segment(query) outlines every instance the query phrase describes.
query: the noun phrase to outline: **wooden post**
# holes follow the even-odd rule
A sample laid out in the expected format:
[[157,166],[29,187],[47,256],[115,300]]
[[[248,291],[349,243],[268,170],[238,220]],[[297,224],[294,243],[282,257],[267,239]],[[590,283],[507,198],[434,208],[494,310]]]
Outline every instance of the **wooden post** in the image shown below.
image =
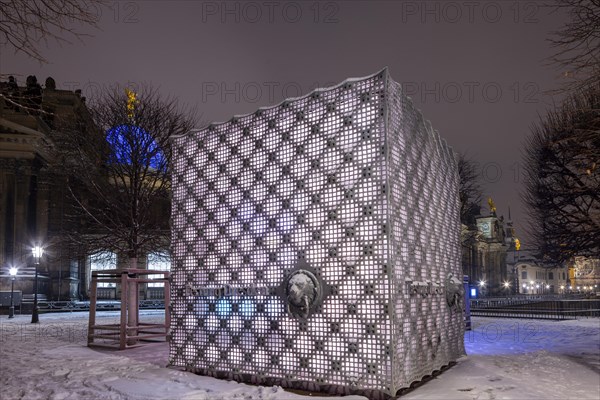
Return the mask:
[[[151,271],[151,273],[159,273],[163,274],[162,280],[165,285],[165,324],[156,324],[150,323],[140,324],[139,317],[139,283],[155,282],[157,280],[140,277],[138,275],[149,275],[148,270],[140,270],[129,269],[125,270],[112,270],[94,271],[92,275],[91,286],[90,316],[88,324],[88,346],[104,346],[109,344],[94,342],[94,338],[111,339],[116,340],[117,343],[110,343],[110,347],[118,343],[118,349],[122,350],[134,345],[138,345],[142,341],[149,339],[168,335],[170,326],[170,286],[169,273],[162,271]],[[119,324],[96,324],[97,299],[98,298],[98,283],[121,283],[121,311]],[[164,332],[159,332],[155,330],[165,328]],[[102,333],[108,329],[109,333]]]
[[169,335],[170,329],[170,276],[170,272],[165,272],[164,275],[165,280],[164,287],[164,296],[165,317],[165,333]]
[[92,272],[92,277],[90,295],[90,307],[89,314],[88,337],[88,346],[93,343],[95,331],[94,330],[96,313],[97,291],[97,274]]
[[[127,310],[127,323],[128,327],[127,332],[127,336],[137,336],[138,332],[138,310],[139,306],[138,297],[138,284],[136,280],[137,274],[134,273],[131,279],[128,274],[126,274],[128,283],[128,300],[126,304]],[[137,343],[137,339],[132,339],[127,341],[127,345],[132,345]],[[122,306],[123,308],[123,301]]]
[[121,272],[121,308],[120,331],[120,344],[119,348],[122,350],[126,348],[127,342],[126,338],[127,334],[127,311],[128,289],[128,275],[126,271]]

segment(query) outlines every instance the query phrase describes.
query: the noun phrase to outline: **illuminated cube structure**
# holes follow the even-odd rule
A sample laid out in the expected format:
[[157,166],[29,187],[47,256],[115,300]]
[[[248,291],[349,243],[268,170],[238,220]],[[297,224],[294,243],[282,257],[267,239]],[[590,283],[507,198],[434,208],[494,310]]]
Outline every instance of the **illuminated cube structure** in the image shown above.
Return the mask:
[[443,368],[464,354],[458,180],[454,153],[384,70],[374,76],[353,80],[235,118],[173,140],[172,303],[170,363],[203,374],[248,382],[338,393],[362,393],[372,397],[386,397]]

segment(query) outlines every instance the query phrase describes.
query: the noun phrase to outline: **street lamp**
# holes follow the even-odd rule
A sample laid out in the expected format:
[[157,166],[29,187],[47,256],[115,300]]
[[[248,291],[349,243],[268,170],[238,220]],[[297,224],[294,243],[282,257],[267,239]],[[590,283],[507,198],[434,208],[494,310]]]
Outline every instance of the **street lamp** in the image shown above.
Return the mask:
[[43,248],[39,246],[34,246],[32,249],[32,254],[34,259],[35,265],[35,272],[34,289],[35,291],[34,296],[34,300],[31,323],[39,323],[38,308],[38,275],[39,263],[41,258],[43,254]]
[[9,273],[11,277],[11,294],[10,298],[9,317],[7,318],[14,318],[14,305],[13,301],[14,293],[14,281],[15,281],[18,270],[17,268],[12,267],[9,269]]
[[481,291],[482,296],[485,296],[485,287],[486,283],[485,280],[481,280],[480,282],[479,280],[480,293]]

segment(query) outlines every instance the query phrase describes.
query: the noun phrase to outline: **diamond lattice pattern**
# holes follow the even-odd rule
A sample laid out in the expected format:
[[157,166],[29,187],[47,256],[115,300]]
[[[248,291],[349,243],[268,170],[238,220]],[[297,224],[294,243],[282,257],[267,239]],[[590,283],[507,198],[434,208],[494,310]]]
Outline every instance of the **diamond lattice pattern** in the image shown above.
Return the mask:
[[[451,310],[442,294],[413,294],[407,281],[443,283],[448,273],[460,274],[457,172],[453,153],[384,71],[373,76],[355,80],[234,119],[174,140],[173,191],[173,241],[171,364],[207,374],[254,382],[275,382],[283,385],[330,390],[334,387],[392,394],[447,364],[462,354],[462,316]],[[305,320],[292,317],[276,290],[300,259],[314,269],[329,290],[320,307]],[[223,297],[201,290],[228,287],[235,291]]]

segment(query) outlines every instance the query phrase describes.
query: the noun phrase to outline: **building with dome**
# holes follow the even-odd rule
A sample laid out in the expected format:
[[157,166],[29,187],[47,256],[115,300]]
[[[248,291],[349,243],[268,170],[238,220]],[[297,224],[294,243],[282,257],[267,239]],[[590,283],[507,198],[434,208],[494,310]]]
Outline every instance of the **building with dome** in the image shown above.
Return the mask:
[[[10,291],[11,281],[8,270],[12,267],[19,269],[14,284],[15,290],[22,292],[24,298],[31,298],[34,292],[35,269],[31,249],[35,246],[42,246],[45,250],[38,269],[38,293],[40,299],[67,301],[88,299],[91,270],[125,267],[128,258],[116,252],[83,248],[75,246],[67,240],[66,232],[81,232],[82,228],[74,218],[68,218],[72,204],[65,178],[56,172],[53,150],[63,142],[64,126],[73,126],[75,120],[81,128],[81,135],[99,134],[99,130],[93,126],[85,100],[79,90],[74,91],[57,89],[53,78],[46,78],[44,85],[39,84],[34,76],[29,76],[25,86],[20,86],[13,76],[6,82],[0,82],[0,292]],[[167,251],[160,249],[153,253],[140,258],[139,267],[165,270],[170,268],[170,258]],[[106,299],[119,298],[118,287],[108,284],[99,288],[98,297]],[[163,296],[161,284],[148,284],[143,287],[141,298]]]

